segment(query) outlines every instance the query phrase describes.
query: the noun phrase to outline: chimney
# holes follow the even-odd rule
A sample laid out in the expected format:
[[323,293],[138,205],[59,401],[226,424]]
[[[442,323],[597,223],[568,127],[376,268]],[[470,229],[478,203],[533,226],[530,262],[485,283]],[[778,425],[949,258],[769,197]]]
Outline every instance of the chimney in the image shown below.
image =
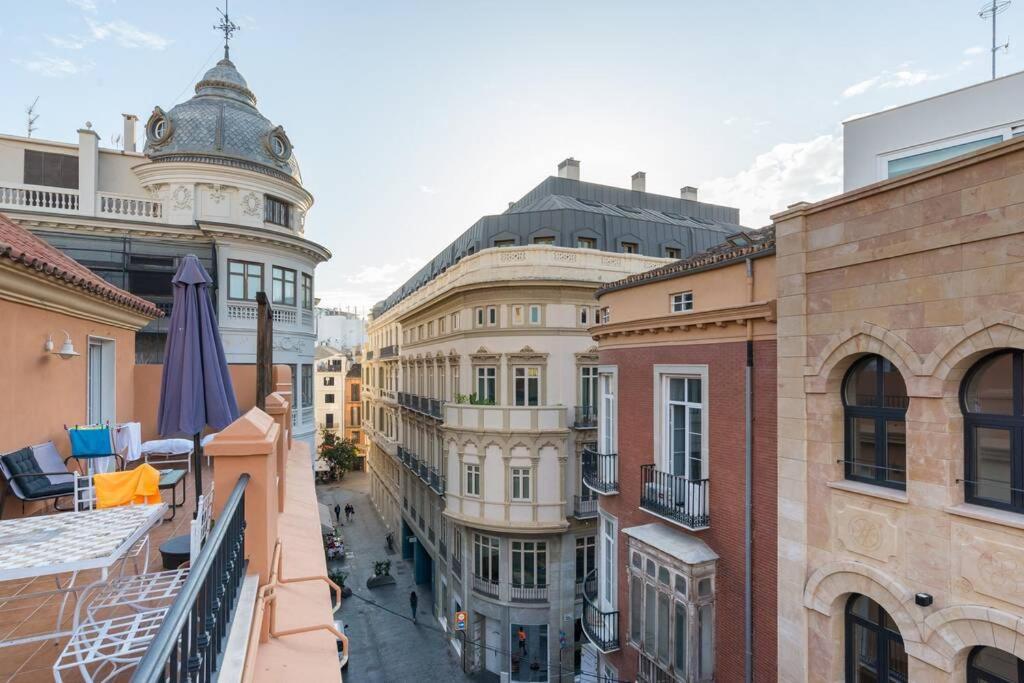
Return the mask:
[[136,152],[136,124],[138,120],[138,116],[131,114],[122,114],[124,120],[123,145],[124,152]]
[[642,171],[638,171],[631,176],[632,183],[631,187],[633,191],[646,192],[646,174]]
[[698,201],[698,188],[691,186],[686,186],[681,188],[680,193],[681,199],[685,200],[694,201]]
[[558,177],[562,178],[566,178],[579,181],[580,177],[580,162],[571,157],[569,157],[558,164]]

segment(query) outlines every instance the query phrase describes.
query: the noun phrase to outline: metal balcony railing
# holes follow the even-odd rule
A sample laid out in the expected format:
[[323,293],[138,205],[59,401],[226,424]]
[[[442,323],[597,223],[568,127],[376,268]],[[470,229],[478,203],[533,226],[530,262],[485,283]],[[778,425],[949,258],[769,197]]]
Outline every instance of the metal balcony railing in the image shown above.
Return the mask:
[[451,557],[451,562],[450,562],[452,571],[455,576],[461,579],[462,575],[462,565],[461,561],[454,553]]
[[578,429],[592,429],[597,427],[597,410],[596,406],[576,406],[575,410],[574,427]]
[[379,357],[381,359],[396,357],[398,354],[398,349],[397,345],[389,345],[380,348]]
[[577,578],[575,582],[575,600],[582,600],[584,595],[584,578]]
[[209,681],[215,679],[233,619],[237,600],[246,569],[244,546],[245,524],[245,490],[250,478],[248,474],[242,474],[229,495],[204,546],[192,565],[187,579],[171,605],[159,629],[131,679],[146,683],[176,679],[188,671],[191,679]]
[[425,461],[420,461],[418,471],[418,475],[424,482],[429,484],[429,472],[430,468]]
[[367,350],[365,356],[366,354],[366,360],[373,360],[374,358],[374,351],[372,350]]
[[439,557],[441,559],[445,559],[447,556],[447,548],[445,540],[441,538],[438,543]]
[[584,448],[582,455],[582,476],[584,484],[597,493],[605,495],[618,493],[618,459],[617,454],[602,454],[597,452],[595,447],[592,445]]
[[619,650],[619,611],[604,612],[598,606],[596,570],[592,570],[584,580],[583,593],[583,611],[582,628],[588,639],[602,652],[606,654]]
[[429,486],[439,495],[444,496],[445,492],[446,478],[436,467],[431,467],[429,474]]
[[473,590],[482,595],[494,598],[499,598],[499,583],[486,578],[474,575],[472,584]]
[[443,416],[442,408],[443,404],[441,400],[435,399],[429,399],[429,412],[430,416],[441,419]]
[[510,585],[510,600],[513,602],[538,603],[547,602],[548,598],[548,587],[545,585],[518,585],[514,583]]
[[573,512],[573,516],[578,519],[589,519],[598,516],[598,499],[595,497],[584,497],[577,495],[574,497]]
[[641,465],[641,485],[640,508],[661,516],[692,530],[707,529],[710,524],[710,519],[708,502],[709,479],[689,479],[683,476],[657,470],[654,464]]

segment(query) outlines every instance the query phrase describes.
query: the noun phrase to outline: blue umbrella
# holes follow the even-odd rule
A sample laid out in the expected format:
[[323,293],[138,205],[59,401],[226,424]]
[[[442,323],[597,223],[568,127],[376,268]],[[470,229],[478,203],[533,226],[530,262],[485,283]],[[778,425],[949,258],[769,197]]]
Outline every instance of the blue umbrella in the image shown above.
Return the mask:
[[209,290],[212,280],[195,255],[186,255],[173,278],[173,303],[166,344],[158,418],[158,432],[165,437],[188,436],[194,439],[193,453],[197,502],[202,492],[201,475],[201,433],[208,426],[220,431],[235,420],[239,413]]

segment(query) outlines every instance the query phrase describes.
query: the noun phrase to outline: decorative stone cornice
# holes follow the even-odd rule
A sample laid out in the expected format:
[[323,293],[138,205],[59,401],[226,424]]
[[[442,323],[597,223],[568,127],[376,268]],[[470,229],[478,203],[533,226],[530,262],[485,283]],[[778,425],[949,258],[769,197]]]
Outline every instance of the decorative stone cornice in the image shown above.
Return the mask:
[[709,327],[723,328],[729,325],[746,325],[748,321],[761,320],[773,323],[776,319],[776,301],[770,301],[690,313],[680,313],[664,316],[601,325],[591,328],[592,337],[596,340],[625,336],[643,335],[679,331],[703,330]]

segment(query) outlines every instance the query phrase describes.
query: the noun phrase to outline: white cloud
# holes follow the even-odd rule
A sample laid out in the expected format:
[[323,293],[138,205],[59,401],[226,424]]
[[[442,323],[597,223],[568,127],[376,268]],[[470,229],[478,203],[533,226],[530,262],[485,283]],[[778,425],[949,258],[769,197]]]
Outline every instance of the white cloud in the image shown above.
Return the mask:
[[425,185],[419,185],[419,189],[421,193],[430,195],[435,194],[436,190],[433,187]]
[[52,36],[46,36],[47,40],[56,47],[64,49],[79,50],[94,41],[87,38],[72,35],[65,38]]
[[116,20],[104,23],[98,23],[86,18],[93,38],[98,41],[113,39],[120,45],[127,48],[144,48],[156,50],[164,50],[172,41],[157,34],[148,32],[122,20]]
[[67,0],[67,3],[84,11],[90,11],[94,12],[97,8],[95,0]]
[[38,55],[29,59],[14,58],[11,61],[29,71],[46,77],[59,78],[83,73],[90,70],[94,64],[90,62],[77,63],[67,59],[42,55]]
[[730,126],[739,121],[739,117],[735,116],[730,116],[723,120],[723,125]]
[[844,89],[841,94],[843,98],[849,98],[861,95],[873,89],[889,89],[915,86],[930,81],[940,79],[942,75],[935,74],[923,69],[914,70],[903,64],[901,67],[894,71],[887,70],[878,75],[851,85]]
[[324,283],[326,277],[322,276],[320,282],[326,285],[326,289],[316,291],[324,306],[356,307],[365,310],[388,296],[424,265],[425,260],[416,258],[408,258],[401,261],[379,265],[364,266],[354,273],[344,276],[338,286],[332,286],[332,283]]
[[742,224],[749,227],[760,227],[770,223],[769,216],[798,201],[814,201],[842,192],[842,136],[829,133],[804,142],[776,144],[769,152],[758,155],[749,167],[730,177],[715,178],[700,185],[701,199],[738,207]]
[[973,46],[967,48],[963,51],[963,55],[969,57],[977,56],[983,54],[987,51],[985,47],[979,46]]

